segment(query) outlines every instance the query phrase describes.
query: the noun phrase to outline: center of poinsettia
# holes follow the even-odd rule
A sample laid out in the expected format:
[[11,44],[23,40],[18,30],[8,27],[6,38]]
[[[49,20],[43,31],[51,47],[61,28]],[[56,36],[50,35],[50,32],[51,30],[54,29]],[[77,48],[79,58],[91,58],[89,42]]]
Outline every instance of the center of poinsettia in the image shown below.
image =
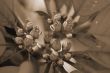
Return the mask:
[[[51,19],[50,17],[47,21],[49,25],[50,30],[44,32],[43,35],[44,33],[44,37],[43,39],[45,43],[45,45],[42,45],[37,42],[37,40],[38,40],[41,33],[41,32],[38,26],[34,26],[28,19],[27,22],[25,29],[18,27],[16,34],[17,32],[17,38],[16,36],[15,41],[19,48],[24,49],[25,49],[29,52],[33,54],[33,53],[37,53],[40,54],[41,58],[46,60],[46,62],[54,62],[55,64],[62,65],[64,64],[64,60],[70,60],[72,56],[71,51],[70,53],[71,43],[70,41],[63,41],[63,42],[61,41],[65,39],[69,39],[75,36],[72,35],[78,30],[72,30],[75,29],[76,25],[76,23],[73,18],[69,17],[71,18],[66,19],[66,17],[60,15],[62,14],[59,13],[57,14],[55,14]],[[79,30],[79,27],[78,28]]]
[[44,39],[45,45],[43,45],[43,46],[39,44],[36,40],[39,39],[39,35],[41,34],[40,30],[38,26],[33,26],[33,24],[28,20],[26,20],[27,22],[25,29],[18,27],[16,34],[17,32],[17,38],[16,36],[15,41],[19,48],[24,49],[25,49],[29,52],[31,53],[36,52],[34,53],[39,53],[43,56],[40,56],[48,62],[49,61],[50,61],[60,65],[63,65],[63,60],[69,60],[71,57],[72,56],[70,52],[71,44],[71,42],[70,41],[66,41],[62,42],[62,40],[66,38],[67,39],[71,38],[73,37],[73,33],[74,23],[72,19],[73,18],[69,18],[67,21],[63,16],[62,17],[60,13],[56,14],[55,14],[53,18],[49,19],[51,18],[47,19],[49,20],[47,21],[50,26],[50,30],[49,31],[45,31],[44,34]]
[[39,50],[37,49],[41,47],[36,41],[37,38],[38,40],[40,33],[41,35],[41,33],[38,26],[33,26],[33,24],[29,21],[28,21],[26,26],[25,29],[23,29],[19,27],[18,26],[17,33],[16,31],[17,37],[15,39],[16,45],[17,43],[18,47],[22,49],[23,48],[28,50],[29,51]]
[[50,18],[47,20],[50,26],[50,31],[45,32],[45,35],[44,40],[46,44],[45,50],[46,49],[43,54],[42,57],[48,61],[51,61],[59,65],[63,65],[64,63],[63,59],[64,60],[70,60],[71,56],[72,56],[70,52],[69,53],[71,46],[71,42],[69,41],[60,42],[63,40],[61,39],[67,38],[67,39],[72,37],[72,31],[74,26],[74,22],[73,24],[72,19],[70,19],[66,21],[65,22],[65,18],[62,18],[64,17],[60,15],[62,14],[57,13],[59,14],[55,14],[53,18],[50,19]]

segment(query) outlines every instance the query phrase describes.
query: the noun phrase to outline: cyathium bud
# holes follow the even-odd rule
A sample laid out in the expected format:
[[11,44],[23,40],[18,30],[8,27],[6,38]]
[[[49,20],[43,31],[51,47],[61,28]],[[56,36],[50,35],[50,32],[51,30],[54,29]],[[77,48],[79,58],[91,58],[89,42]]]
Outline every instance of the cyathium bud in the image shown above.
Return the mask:
[[61,44],[59,39],[52,39],[51,42],[51,46],[55,51],[59,51],[61,48]]
[[16,44],[22,44],[23,42],[23,38],[21,37],[16,37],[15,40]]

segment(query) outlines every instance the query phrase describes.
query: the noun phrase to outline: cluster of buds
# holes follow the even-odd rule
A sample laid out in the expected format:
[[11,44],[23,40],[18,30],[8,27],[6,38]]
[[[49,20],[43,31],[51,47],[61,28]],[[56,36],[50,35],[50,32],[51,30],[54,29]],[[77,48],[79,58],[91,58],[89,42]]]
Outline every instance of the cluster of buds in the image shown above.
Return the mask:
[[77,16],[73,18],[71,17],[67,17],[66,19],[62,17],[65,17],[59,13],[55,14],[50,20],[50,18],[47,20],[50,26],[51,31],[55,33],[56,32],[60,32],[62,34],[66,34],[64,35],[68,38],[70,38],[75,37],[73,35],[87,30],[90,26],[91,19],[88,21],[82,24],[78,24],[78,22],[80,18],[80,17],[78,14]]
[[33,52],[38,51],[38,49],[42,47],[41,46],[38,42],[34,41],[39,38],[39,36],[41,33],[38,26],[35,26],[31,23],[33,22],[27,21],[27,23],[25,29],[18,27],[16,34],[17,32],[17,37],[15,37],[15,41],[18,46],[18,47],[22,49],[22,48],[26,49],[30,52]]
[[[70,60],[72,57],[72,55],[70,51],[71,46],[71,42],[69,41],[64,41],[63,43],[61,42],[63,38],[62,39],[58,37],[55,37],[57,32],[58,33],[61,34],[59,33],[64,34],[65,34],[65,36],[70,33],[72,33],[74,23],[73,25],[73,23],[72,19],[69,19],[65,21],[61,21],[64,20],[61,18],[63,18],[61,14],[59,12],[57,15],[56,13],[52,19],[50,19],[49,17],[48,22],[50,26],[50,30],[52,31],[46,31],[44,34],[45,48],[45,49],[42,53],[43,60],[44,58],[47,62],[49,61],[50,63],[50,61],[58,65],[63,65],[65,60]],[[70,36],[69,34],[68,36]]]
[[[71,45],[71,44],[68,40],[66,43],[66,41],[62,43],[61,44],[61,40],[60,39],[52,38],[50,42],[49,47],[45,49],[45,51],[42,55],[43,59],[44,59],[48,62],[49,61],[50,63],[50,61],[58,65],[63,65],[64,64],[64,60],[70,60],[72,57],[72,55],[70,51]],[[52,51],[50,52],[47,51]]]
[[57,14],[53,17],[53,21],[52,19],[48,19],[48,23],[51,24],[50,27],[50,28],[52,31],[57,32],[61,31],[61,25],[62,27],[61,22],[61,15],[59,14]]
[[73,19],[71,18],[70,18],[66,20],[64,20],[62,15],[60,13],[56,14],[55,14],[51,20],[50,18],[47,20],[50,26],[51,31],[54,32],[59,32],[65,34],[66,37],[72,37],[72,33],[74,25]]
[[66,21],[64,21],[63,25],[63,29],[64,33],[72,33],[72,32],[74,25],[72,18],[67,19]]
[[[51,20],[49,17],[48,22],[50,26],[50,30],[52,31],[47,32],[45,35],[45,36],[44,40],[49,43],[47,44],[49,45],[47,49],[49,50],[45,51],[46,52],[42,54],[42,56],[45,60],[51,62],[49,61],[53,62],[58,65],[63,65],[65,60],[68,61],[72,58],[72,53],[70,51],[71,46],[72,46],[70,41],[66,41],[62,42],[61,43],[62,39],[66,38],[66,39],[74,37],[73,35],[75,34],[76,35],[75,31],[76,32],[78,32],[88,27],[89,22],[83,23],[82,25],[78,25],[76,19],[79,19],[79,17],[77,17],[74,19],[70,17],[70,18],[64,20],[62,15],[60,13],[56,14],[55,14]],[[64,36],[64,38],[60,37],[62,38],[59,38],[61,35]],[[60,35],[56,35],[56,34],[60,34]],[[51,52],[48,52],[49,51]]]

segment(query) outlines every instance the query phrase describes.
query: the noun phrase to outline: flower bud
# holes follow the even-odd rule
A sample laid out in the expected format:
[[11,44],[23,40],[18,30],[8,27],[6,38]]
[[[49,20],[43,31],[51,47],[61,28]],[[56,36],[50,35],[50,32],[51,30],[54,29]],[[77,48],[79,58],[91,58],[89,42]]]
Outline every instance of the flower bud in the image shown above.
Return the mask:
[[23,38],[19,37],[16,37],[15,40],[16,44],[22,44],[23,42]]
[[39,47],[37,45],[32,47],[33,52],[38,52],[39,51]]
[[64,65],[64,61],[61,59],[60,58],[57,62],[57,64],[61,66]]
[[62,44],[62,50],[65,51],[69,51],[71,47],[71,41],[70,43],[67,39],[67,41],[63,41]]
[[51,20],[50,18],[46,21],[50,24],[52,24],[53,20],[52,22],[52,18]]
[[51,48],[51,53],[57,56],[59,55],[58,52]]
[[58,56],[53,54],[50,55],[50,60],[54,61],[58,60]]
[[33,26],[32,22],[28,21],[30,22],[27,22],[26,27],[26,31],[28,31],[32,30]]
[[50,27],[51,30],[56,32],[61,31],[61,22],[57,21],[55,21],[52,26],[51,24]]
[[52,40],[53,33],[49,31],[46,31],[44,34],[44,38],[45,42],[50,42],[51,38]]
[[69,34],[66,34],[67,39],[68,38],[72,38],[73,37],[72,33],[67,33]]
[[73,29],[73,25],[74,26],[71,19],[69,20],[68,20],[63,23],[63,27],[64,33],[71,33]]
[[30,33],[31,36],[33,36],[33,38],[37,39],[39,37],[40,33],[40,31],[38,27],[36,27],[38,26],[34,27]]
[[27,47],[32,46],[33,42],[33,37],[30,35],[26,35],[26,38],[24,40],[24,46]]
[[21,49],[23,48],[23,45],[21,45],[17,46]]
[[56,20],[60,21],[61,19],[61,15],[62,14],[59,13],[55,14],[53,19]]
[[24,32],[22,28],[18,28],[17,32],[17,36],[23,36],[24,34]]
[[70,60],[72,56],[71,53],[66,53],[64,56],[66,60]]
[[42,55],[44,59],[48,59],[50,55],[46,53]]
[[26,38],[31,39],[32,39],[34,38],[30,35],[26,35]]
[[55,51],[59,51],[61,49],[61,45],[60,40],[56,39],[52,39],[51,42],[51,46]]

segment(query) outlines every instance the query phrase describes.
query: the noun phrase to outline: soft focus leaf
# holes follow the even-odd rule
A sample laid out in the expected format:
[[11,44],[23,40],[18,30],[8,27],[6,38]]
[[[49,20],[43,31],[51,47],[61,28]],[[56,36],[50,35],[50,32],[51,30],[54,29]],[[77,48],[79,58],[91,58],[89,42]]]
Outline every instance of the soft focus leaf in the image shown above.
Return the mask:
[[96,12],[97,11],[101,10],[101,9],[109,4],[110,4],[110,1],[108,0],[86,0],[79,13],[80,13],[81,17],[82,16],[90,15]]
[[45,63],[41,64],[37,63],[37,67],[36,70],[37,68],[37,73],[44,73],[44,71],[47,65],[46,63],[44,64]]
[[[13,0],[7,0],[9,1],[5,0],[1,0],[0,3],[0,20],[1,18],[0,22],[1,20],[3,24],[2,25],[2,26],[13,27],[13,26],[15,23],[15,17],[12,10],[14,9],[13,6]],[[8,2],[8,3],[7,4],[7,2]],[[10,18],[11,18],[11,19],[10,20]]]
[[49,73],[55,73],[55,71],[54,67],[55,67],[53,63],[52,62]]
[[1,57],[6,49],[6,46],[5,46],[1,44],[6,44],[6,42],[3,35],[1,31],[0,32],[0,45],[1,43],[0,48],[0,57]]
[[0,62],[1,63],[5,62],[5,61],[9,60],[10,56],[14,53],[13,52],[12,50],[5,50],[5,52],[3,54],[0,59],[1,59]]
[[51,67],[51,63],[48,63],[45,69],[44,68],[44,73],[49,73],[50,67]]
[[63,66],[65,70],[69,73],[76,70],[76,68],[73,68],[75,67],[71,65],[66,62],[65,61]]
[[73,4],[75,11],[76,12],[80,13],[78,12],[83,8],[81,7],[85,4],[86,0],[71,0]]
[[88,53],[90,57],[98,63],[102,65],[107,68],[110,68],[110,53],[104,53],[100,52],[102,53],[98,52],[99,53],[95,52],[90,52]]
[[3,63],[9,60],[15,65],[19,65],[24,61],[24,57],[20,54],[22,53],[15,52],[15,50],[6,49],[4,53],[3,54],[0,59],[1,59],[0,62],[1,63]]
[[[69,1],[65,0],[62,0],[58,1],[60,0],[55,0],[56,4],[56,9],[59,14],[60,11],[62,15],[67,15],[69,12],[72,6],[72,0],[67,0]],[[49,7],[50,9],[49,5],[49,1],[51,0],[45,0],[48,12],[50,15],[50,10]]]
[[[37,73],[49,73],[53,73],[53,65],[52,63],[48,63],[42,60],[38,61],[37,60],[36,66],[37,64],[36,69]],[[52,71],[52,72],[51,72],[51,71]]]
[[[80,10],[79,10],[78,14],[81,15],[81,19],[80,17],[79,23],[83,23],[88,20],[89,17],[94,13],[98,11],[99,11],[99,12],[104,10],[106,7],[110,5],[110,1],[108,0],[82,0],[82,4],[81,2],[80,4],[81,1],[78,0],[78,2],[74,0],[73,0],[74,4],[73,2],[74,6],[74,8],[76,4],[76,9],[79,9],[77,7],[81,5],[83,6],[79,7]],[[76,2],[76,3],[75,4],[75,2]]]
[[9,59],[13,62],[12,63],[16,65],[20,65],[23,61],[24,60],[23,56],[19,53],[18,53],[14,55]]
[[70,72],[73,73],[83,73],[77,70]]
[[[110,58],[109,54],[110,48],[109,50],[110,46],[109,48],[110,42],[110,40],[109,35],[110,35],[109,31],[110,25],[109,27],[110,22],[109,21],[110,12],[109,9],[110,11],[110,6],[106,7],[105,6],[105,10],[104,8],[96,17],[95,20],[91,23],[91,27],[89,31],[89,33],[93,34],[96,38],[96,43],[98,39],[99,41],[100,39],[99,43],[102,42],[104,43],[100,45],[103,46],[101,49],[99,49],[99,52],[95,52],[98,50],[98,48],[95,48],[95,44],[93,43],[89,43],[86,41],[89,39],[85,38],[86,40],[82,39],[84,38],[79,38],[83,45],[84,43],[86,47],[87,46],[90,46],[91,44],[91,48],[88,50],[91,50],[92,48],[93,51],[88,52],[89,57],[90,57],[95,61],[104,67],[109,68],[110,68],[109,66],[110,66],[109,62]],[[105,1],[103,3],[107,4],[110,2],[106,3],[105,2]],[[103,6],[105,4],[102,4],[102,8]],[[91,9],[90,6],[89,9]],[[97,8],[96,10],[98,10]],[[108,44],[108,48],[107,46]],[[94,63],[93,65],[95,65]],[[100,10],[100,7],[99,8]],[[104,52],[105,51],[107,52]],[[81,61],[80,62],[81,64]]]
[[35,69],[34,71],[34,66],[32,62],[28,61],[24,61],[20,66],[18,73],[34,73]]
[[[70,62],[72,61],[67,61],[67,63],[68,63],[74,67],[78,70],[82,72],[80,73],[98,73],[102,72],[102,73],[107,71],[107,73],[109,73],[110,71],[107,67],[105,67],[97,61],[96,60],[94,61],[95,60],[88,57],[86,57],[91,55],[90,54],[86,56],[86,55],[82,54],[78,54],[80,55],[77,54],[76,56],[73,57],[75,58],[77,62],[76,63]],[[103,59],[101,62],[104,61],[105,62]],[[101,54],[101,53],[100,52],[100,54]],[[95,56],[94,55],[94,57],[95,57]],[[104,58],[104,57],[103,56],[103,58]],[[98,59],[99,59],[99,58],[98,57]],[[101,59],[100,58],[100,60],[101,60]]]
[[[110,17],[110,6],[109,6],[106,8],[99,14],[98,15],[95,19],[91,24],[91,29],[90,27],[89,33],[93,34],[96,38],[106,44],[104,47],[106,47],[107,44],[109,46],[110,44],[110,36],[109,38],[110,34],[110,28],[109,30],[110,26],[110,20],[109,22]],[[107,51],[108,50],[109,51],[110,50],[109,47],[108,48],[104,49]]]
[[7,67],[3,67],[1,68],[0,66],[0,73],[18,73],[19,69],[19,67],[15,66],[5,66]]
[[57,66],[58,71],[61,73],[68,73],[64,68],[63,66]]
[[72,5],[72,0],[67,0],[69,1],[65,0],[59,0],[61,1],[57,0],[56,0],[57,8],[59,11],[61,9],[63,5],[66,5],[67,9],[67,11],[68,13]]
[[40,11],[47,12],[45,5],[45,1],[43,0],[32,0],[34,1],[30,0],[18,0],[18,1],[21,5],[25,7],[25,9],[28,9],[30,11]]
[[72,44],[72,46],[70,50],[71,51],[75,52],[76,51],[84,51],[88,50],[88,46],[87,46],[83,44],[75,38],[74,38],[70,40]]

